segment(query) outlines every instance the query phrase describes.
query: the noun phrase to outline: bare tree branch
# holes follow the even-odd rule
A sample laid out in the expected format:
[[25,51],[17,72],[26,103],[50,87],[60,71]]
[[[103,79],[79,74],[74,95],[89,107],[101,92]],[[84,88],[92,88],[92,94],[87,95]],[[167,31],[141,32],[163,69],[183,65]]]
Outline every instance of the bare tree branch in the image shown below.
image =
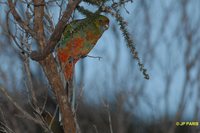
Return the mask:
[[28,26],[28,23],[25,23],[22,19],[18,13],[15,8],[15,6],[11,0],[7,0],[8,4],[9,7],[13,16],[18,23],[21,27],[23,29],[29,33],[30,33],[32,37],[36,39],[37,37],[36,33]]
[[38,120],[33,117],[22,108],[21,109],[20,104],[19,106],[17,102],[15,102],[15,99],[14,101],[10,95],[9,95],[5,89],[6,88],[4,88],[0,86],[0,91],[4,94],[2,95],[6,96],[9,101],[25,116],[25,118],[33,121],[38,124],[42,125],[43,123],[42,122]]
[[34,30],[36,34],[37,32],[38,38],[35,40],[37,40],[39,45],[40,45],[40,49],[43,50],[43,48],[44,48],[46,44],[44,30],[43,20],[44,14],[44,0],[33,0],[34,4]]

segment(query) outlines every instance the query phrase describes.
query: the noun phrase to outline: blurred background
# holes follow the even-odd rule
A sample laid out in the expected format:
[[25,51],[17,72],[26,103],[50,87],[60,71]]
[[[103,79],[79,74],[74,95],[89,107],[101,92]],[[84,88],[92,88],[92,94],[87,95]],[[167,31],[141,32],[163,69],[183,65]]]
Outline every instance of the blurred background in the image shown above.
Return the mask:
[[[147,69],[150,76],[149,80],[144,79],[143,75],[139,70],[137,63],[133,58],[126,44],[118,25],[113,17],[109,15],[110,23],[109,29],[105,32],[89,55],[103,57],[100,60],[87,57],[83,59],[76,64],[75,77],[75,81],[77,105],[77,114],[78,122],[83,133],[166,133],[195,133],[200,132],[199,126],[177,126],[176,122],[195,122],[200,120],[200,102],[199,104],[200,93],[200,0],[194,0],[136,0],[122,7],[120,11],[122,15],[128,23],[128,29],[131,34],[140,58]],[[26,79],[26,74],[24,69],[23,60],[19,54],[19,51],[7,33],[6,16],[8,9],[5,5],[0,3],[0,85],[7,89],[13,98],[29,111]],[[17,111],[6,99],[3,95],[0,95],[0,121],[6,120],[10,126],[16,133],[21,132],[22,129],[31,132],[39,132],[36,125],[26,120],[13,116]],[[48,96],[47,105],[50,109],[55,107],[55,101],[47,81],[38,63],[30,60],[30,67],[33,84],[38,96],[42,102],[46,98],[43,96]],[[59,13],[53,5],[50,11],[55,22]],[[24,123],[19,126],[18,120]],[[19,7],[19,12],[24,13]],[[12,119],[9,123],[9,118]]]

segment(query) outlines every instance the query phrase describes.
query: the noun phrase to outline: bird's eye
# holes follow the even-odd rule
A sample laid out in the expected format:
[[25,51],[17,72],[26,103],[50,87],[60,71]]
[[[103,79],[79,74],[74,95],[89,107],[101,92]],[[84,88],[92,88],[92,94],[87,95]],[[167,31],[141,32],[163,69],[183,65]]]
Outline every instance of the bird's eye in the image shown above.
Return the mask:
[[104,21],[101,19],[100,18],[99,23],[102,23]]

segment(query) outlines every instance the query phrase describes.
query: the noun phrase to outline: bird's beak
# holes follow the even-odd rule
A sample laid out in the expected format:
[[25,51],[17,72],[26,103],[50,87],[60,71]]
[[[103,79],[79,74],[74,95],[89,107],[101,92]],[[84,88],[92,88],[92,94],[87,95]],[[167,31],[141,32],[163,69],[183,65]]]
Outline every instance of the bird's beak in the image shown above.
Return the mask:
[[109,28],[109,24],[107,24],[105,26],[107,30]]
[[103,26],[100,26],[100,30],[103,32],[109,28],[109,25],[107,24]]

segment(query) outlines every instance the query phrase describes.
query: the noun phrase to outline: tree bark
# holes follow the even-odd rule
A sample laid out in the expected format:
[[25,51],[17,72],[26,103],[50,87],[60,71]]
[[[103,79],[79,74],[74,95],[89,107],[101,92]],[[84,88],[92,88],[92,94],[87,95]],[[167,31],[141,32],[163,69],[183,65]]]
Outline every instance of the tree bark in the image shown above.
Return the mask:
[[46,75],[53,90],[55,94],[60,110],[63,119],[62,120],[64,131],[66,133],[76,133],[76,128],[75,119],[69,103],[68,101],[68,97],[64,88],[61,80],[57,71],[56,65],[52,56],[48,56],[45,60],[40,62],[44,70],[45,74]]

